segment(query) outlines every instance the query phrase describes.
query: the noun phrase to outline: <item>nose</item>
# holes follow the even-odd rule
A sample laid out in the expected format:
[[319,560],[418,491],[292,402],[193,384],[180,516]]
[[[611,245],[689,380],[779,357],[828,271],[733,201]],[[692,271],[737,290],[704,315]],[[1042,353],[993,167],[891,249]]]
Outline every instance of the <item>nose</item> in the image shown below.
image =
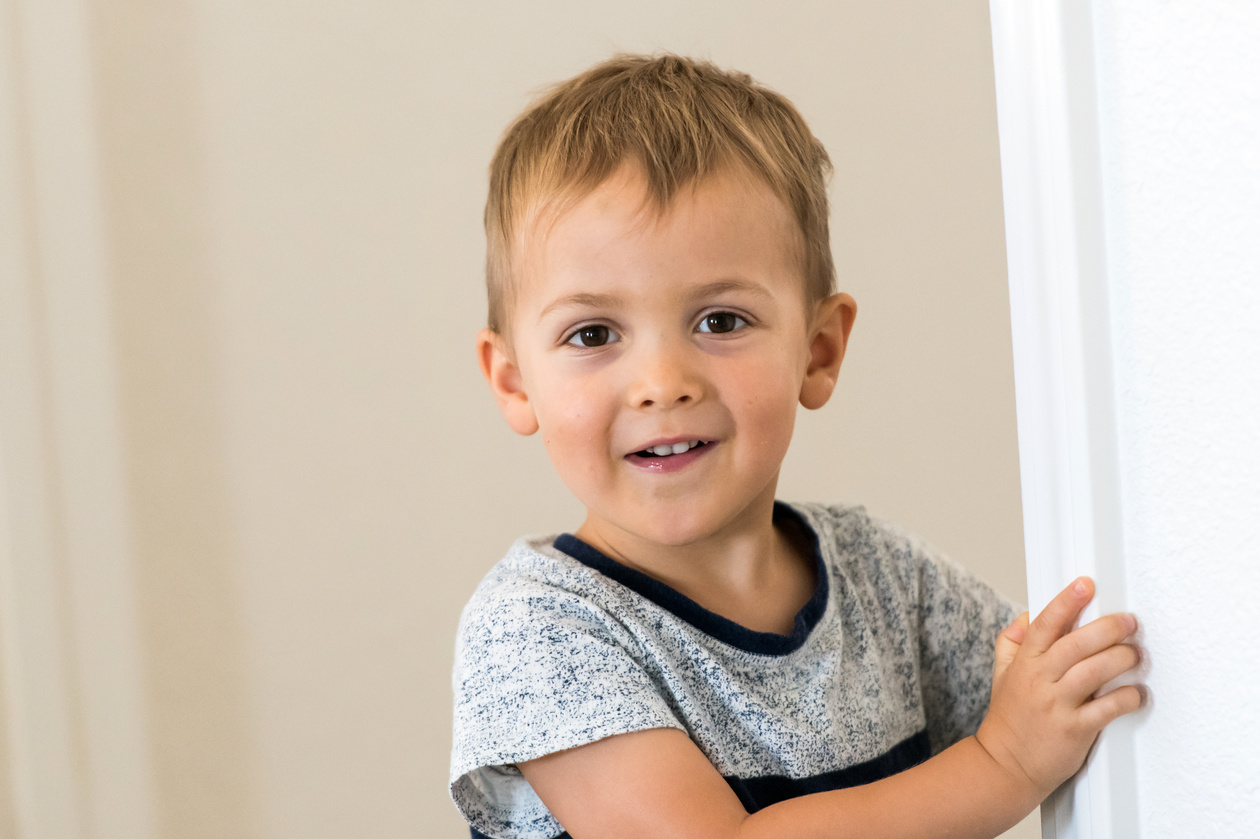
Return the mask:
[[628,392],[628,400],[634,408],[668,408],[698,401],[704,393],[704,380],[686,349],[661,345],[650,347],[640,347],[634,362],[634,373]]

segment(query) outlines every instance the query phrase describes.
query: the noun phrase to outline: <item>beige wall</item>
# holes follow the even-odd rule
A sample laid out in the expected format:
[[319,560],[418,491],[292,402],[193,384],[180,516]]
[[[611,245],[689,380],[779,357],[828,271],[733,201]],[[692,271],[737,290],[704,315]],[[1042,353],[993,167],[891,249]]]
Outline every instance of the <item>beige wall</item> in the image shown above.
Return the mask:
[[[483,318],[481,213],[487,164],[498,133],[536,90],[618,50],[673,49],[744,69],[796,100],[834,158],[833,238],[842,287],[857,296],[860,314],[836,399],[820,413],[803,415],[782,483],[782,498],[856,501],[911,527],[1022,601],[1022,545],[992,68],[986,4],[835,0],[806,4],[707,2],[478,4],[85,0],[85,98],[69,103],[91,118],[82,140],[95,156],[92,192],[38,174],[32,142],[47,76],[28,67],[36,47],[4,52],[5,81],[20,118],[3,124],[7,164],[26,172],[22,194],[85,202],[102,236],[102,304],[80,316],[109,330],[110,405],[118,431],[97,441],[119,455],[127,553],[111,567],[130,584],[130,635],[138,656],[136,789],[156,837],[466,836],[446,794],[452,639],[460,608],[481,576],[517,535],[575,527],[581,512],[553,475],[537,442],[512,436],[476,373],[471,341]],[[12,398],[25,378],[7,372],[4,409],[27,405],[35,420],[0,425],[7,515],[19,509],[26,469],[58,475],[57,459],[27,467],[12,456],[27,430],[75,409],[63,401]],[[109,756],[89,734],[108,683],[84,689],[80,661],[60,683],[75,698],[64,717],[75,759],[69,795],[80,795]],[[52,532],[53,626],[72,621],[93,599],[68,595],[82,571],[60,560],[55,535],[69,525],[57,518],[13,521],[0,557],[17,569],[35,560],[13,547],[30,528]],[[3,240],[23,252],[5,281],[26,287],[34,303],[11,317],[38,325],[56,298],[37,256],[48,224],[18,201],[28,234]],[[15,652],[66,647],[67,661],[83,653],[72,634],[33,641],[29,623],[7,622],[3,682],[17,698],[39,695],[14,662]],[[4,0],[6,41],[22,44],[45,11],[30,0]],[[15,803],[37,836],[17,775],[32,769],[9,753],[14,773],[0,767],[0,826]],[[35,329],[29,370],[52,381],[47,334]],[[124,836],[129,817],[83,804],[85,824],[108,818]],[[23,596],[20,575],[9,574],[4,603]]]

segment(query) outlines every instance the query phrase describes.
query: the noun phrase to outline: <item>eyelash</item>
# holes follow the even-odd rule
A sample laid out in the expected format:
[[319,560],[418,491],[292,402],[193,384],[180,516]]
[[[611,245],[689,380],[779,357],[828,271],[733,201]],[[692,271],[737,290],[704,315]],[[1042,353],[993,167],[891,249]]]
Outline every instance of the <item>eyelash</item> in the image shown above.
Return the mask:
[[[566,336],[563,343],[583,349],[597,349],[612,343],[619,343],[622,337],[611,328],[604,324],[595,323],[583,325],[575,329]],[[725,335],[736,332],[751,325],[749,319],[734,312],[723,310],[717,310],[705,314],[699,320],[694,330],[703,334]],[[735,320],[729,329],[724,330],[704,329],[700,328],[712,319],[726,316]],[[605,335],[605,339],[601,343],[589,344],[582,342],[581,337],[585,333],[593,332],[601,329]]]

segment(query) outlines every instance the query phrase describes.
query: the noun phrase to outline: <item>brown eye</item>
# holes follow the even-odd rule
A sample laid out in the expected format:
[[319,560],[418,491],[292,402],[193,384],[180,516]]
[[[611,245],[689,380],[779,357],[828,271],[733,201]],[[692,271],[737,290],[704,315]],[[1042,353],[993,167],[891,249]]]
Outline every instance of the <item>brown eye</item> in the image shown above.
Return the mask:
[[715,312],[704,316],[697,328],[699,332],[716,333],[729,333],[747,325],[746,321],[739,316],[729,312]]
[[574,332],[566,343],[578,346],[591,348],[603,346],[610,343],[614,343],[619,339],[607,326],[595,324],[583,327]]

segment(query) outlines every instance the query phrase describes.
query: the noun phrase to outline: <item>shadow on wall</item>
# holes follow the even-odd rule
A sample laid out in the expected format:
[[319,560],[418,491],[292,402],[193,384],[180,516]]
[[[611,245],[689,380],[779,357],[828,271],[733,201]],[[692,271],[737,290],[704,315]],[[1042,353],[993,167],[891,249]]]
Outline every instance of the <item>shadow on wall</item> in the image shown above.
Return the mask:
[[259,836],[252,779],[243,643],[217,406],[214,331],[216,301],[207,248],[206,191],[189,7],[147,0],[125,4],[96,0],[88,3],[104,178],[103,191],[110,264],[110,288],[121,382],[121,418],[135,554],[134,559],[149,755],[158,835],[173,839]]

